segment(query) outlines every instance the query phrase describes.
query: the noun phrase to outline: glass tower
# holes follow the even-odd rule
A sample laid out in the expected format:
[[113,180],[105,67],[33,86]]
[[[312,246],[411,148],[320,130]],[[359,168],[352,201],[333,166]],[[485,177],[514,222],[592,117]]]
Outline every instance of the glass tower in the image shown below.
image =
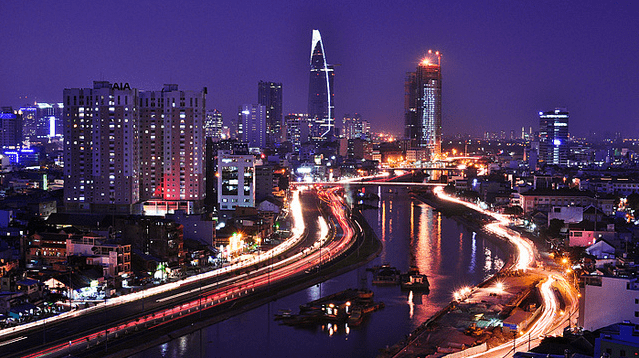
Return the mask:
[[407,73],[405,84],[405,137],[411,140],[413,146],[426,148],[430,161],[441,155],[441,145],[442,129],[441,120],[442,116],[441,107],[442,76],[441,71],[441,53],[429,51],[428,55],[419,64],[415,72]]
[[327,64],[324,48],[319,30],[313,30],[310,63],[309,97],[308,106],[308,115],[313,124],[313,132],[311,135],[316,139],[331,139],[334,133],[334,102],[333,81],[334,75],[333,66]]
[[259,81],[258,86],[258,104],[266,107],[266,144],[269,148],[273,147],[275,143],[279,143],[283,141],[283,128],[282,101],[282,83]]
[[539,140],[539,159],[541,163],[552,165],[567,165],[568,159],[568,132],[569,112],[564,108],[557,108],[553,111],[543,112],[539,112],[540,123]]

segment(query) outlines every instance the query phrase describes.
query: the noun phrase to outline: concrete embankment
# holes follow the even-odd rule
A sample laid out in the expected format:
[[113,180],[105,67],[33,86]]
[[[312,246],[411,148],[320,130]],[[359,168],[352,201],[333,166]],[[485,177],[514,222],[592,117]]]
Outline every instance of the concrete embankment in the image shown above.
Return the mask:
[[538,305],[534,288],[540,279],[539,275],[510,270],[515,258],[514,253],[515,248],[505,239],[486,233],[483,229],[484,225],[493,219],[463,206],[442,201],[429,194],[412,194],[413,199],[420,200],[473,231],[486,237],[501,247],[502,251],[509,254],[509,258],[500,272],[465,292],[459,300],[452,301],[395,345],[381,351],[379,357],[410,357],[423,356],[440,357],[448,355],[452,358],[464,356],[470,346],[472,352],[478,353],[509,340],[513,337],[502,332],[500,321],[511,313],[515,307],[528,304]]

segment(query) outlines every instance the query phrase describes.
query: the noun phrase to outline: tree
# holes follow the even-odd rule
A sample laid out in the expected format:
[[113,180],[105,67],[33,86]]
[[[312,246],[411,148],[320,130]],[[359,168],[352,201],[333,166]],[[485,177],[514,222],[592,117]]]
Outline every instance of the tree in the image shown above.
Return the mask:
[[455,186],[451,183],[448,184],[448,185],[443,188],[444,192],[449,195],[454,195],[456,192]]
[[633,193],[627,196],[627,207],[631,209],[636,211],[639,210],[639,194],[637,193]]

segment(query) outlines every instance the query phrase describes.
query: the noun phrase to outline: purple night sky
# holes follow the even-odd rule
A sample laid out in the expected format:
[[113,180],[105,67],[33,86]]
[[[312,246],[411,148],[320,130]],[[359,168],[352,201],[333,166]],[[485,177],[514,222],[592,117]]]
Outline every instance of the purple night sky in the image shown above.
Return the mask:
[[181,89],[210,88],[206,107],[220,109],[226,121],[237,115],[238,104],[256,102],[258,80],[283,82],[284,113],[306,112],[311,32],[315,27],[321,31],[329,63],[337,64],[335,82],[337,123],[345,113],[358,112],[372,123],[373,129],[403,133],[403,85],[405,72],[414,70],[421,57],[430,49],[442,51],[443,85],[443,135],[458,133],[478,135],[485,131],[514,130],[519,134],[522,126],[538,128],[537,111],[565,107],[571,112],[571,134],[585,135],[592,131],[623,131],[625,137],[639,137],[639,3],[631,0],[614,2],[599,1],[256,1],[43,1],[0,1],[0,47],[3,51],[0,64],[0,106],[61,101],[63,87],[91,87],[93,79],[129,83],[138,89],[159,90],[163,83],[178,83]]

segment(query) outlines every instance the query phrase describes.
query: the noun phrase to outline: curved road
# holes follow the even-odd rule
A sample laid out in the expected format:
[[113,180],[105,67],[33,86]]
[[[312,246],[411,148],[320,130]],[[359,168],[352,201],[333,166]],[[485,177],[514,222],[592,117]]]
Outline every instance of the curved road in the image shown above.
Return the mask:
[[[116,304],[104,303],[89,310],[78,311],[67,319],[48,319],[27,330],[10,333],[0,332],[0,356],[52,357],[70,354],[81,354],[95,348],[98,344],[108,345],[108,341],[136,331],[162,327],[208,309],[226,307],[230,302],[267,289],[273,284],[304,275],[316,268],[327,263],[349,249],[355,242],[355,230],[350,221],[344,201],[337,193],[337,187],[318,191],[319,198],[327,203],[331,213],[323,213],[313,196],[305,194],[303,210],[300,204],[293,203],[291,209],[295,219],[295,225],[293,238],[260,256],[230,268],[214,271],[168,285],[173,286],[170,291],[163,285],[156,288],[162,292],[146,290],[125,298],[126,302]],[[279,257],[286,257],[278,261],[274,260]]]

